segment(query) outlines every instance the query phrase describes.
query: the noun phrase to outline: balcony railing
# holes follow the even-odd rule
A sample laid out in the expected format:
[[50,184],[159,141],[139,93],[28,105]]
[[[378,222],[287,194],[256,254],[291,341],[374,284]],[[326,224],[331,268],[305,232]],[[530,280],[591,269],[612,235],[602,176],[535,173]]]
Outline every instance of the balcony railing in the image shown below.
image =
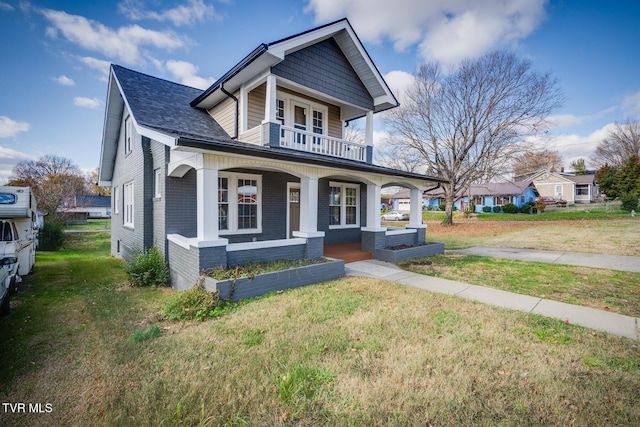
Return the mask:
[[367,158],[367,146],[365,145],[327,136],[301,130],[285,126],[280,126],[281,131],[280,146],[302,151],[327,155],[329,156],[366,162]]

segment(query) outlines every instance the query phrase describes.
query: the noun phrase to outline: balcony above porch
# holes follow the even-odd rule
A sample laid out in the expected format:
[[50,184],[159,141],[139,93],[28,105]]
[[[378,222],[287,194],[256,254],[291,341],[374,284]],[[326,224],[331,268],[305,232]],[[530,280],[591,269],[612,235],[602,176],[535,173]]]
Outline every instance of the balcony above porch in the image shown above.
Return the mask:
[[263,124],[262,135],[262,144],[273,147],[286,148],[304,152],[326,155],[326,156],[368,163],[372,163],[373,147],[369,145],[354,142],[342,139],[281,125],[277,123],[268,122]]

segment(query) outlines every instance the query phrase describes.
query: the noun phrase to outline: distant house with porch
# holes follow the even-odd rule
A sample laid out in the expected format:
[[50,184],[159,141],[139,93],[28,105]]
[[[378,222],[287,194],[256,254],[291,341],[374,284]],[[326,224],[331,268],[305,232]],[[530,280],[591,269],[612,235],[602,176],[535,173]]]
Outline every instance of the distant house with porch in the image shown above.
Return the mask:
[[[399,105],[346,18],[257,48],[204,91],[143,74],[117,65],[111,65],[101,152],[99,185],[112,187],[112,254],[129,259],[134,250],[156,246],[165,254],[171,273],[172,286],[183,289],[194,285],[201,271],[218,266],[230,267],[250,261],[314,258],[322,257],[326,245],[357,242],[365,252],[393,245],[424,243],[426,226],[421,221],[422,190],[445,179],[386,168],[372,164],[374,114]],[[410,189],[412,219],[404,230],[388,230],[380,225],[381,189],[394,186]],[[364,144],[343,140],[345,124],[360,117],[366,119]]]
[[595,178],[595,174],[576,175],[560,172],[553,172],[546,170],[541,170],[529,174],[517,176],[513,179],[517,182],[524,180],[533,181],[541,197],[551,197],[565,200],[569,203],[588,203],[595,202],[600,193]]
[[[496,206],[503,206],[510,203],[515,205],[519,208],[527,203],[534,202],[539,194],[533,182],[529,181],[521,182],[507,182],[476,184],[472,185],[466,195],[461,193],[453,206],[459,210],[464,210],[469,203],[469,197],[471,197],[471,202],[475,204],[475,212],[483,212],[483,207],[489,207],[493,209]],[[425,198],[424,205],[431,209],[438,209],[440,205],[445,203],[442,189],[436,189],[425,193]]]

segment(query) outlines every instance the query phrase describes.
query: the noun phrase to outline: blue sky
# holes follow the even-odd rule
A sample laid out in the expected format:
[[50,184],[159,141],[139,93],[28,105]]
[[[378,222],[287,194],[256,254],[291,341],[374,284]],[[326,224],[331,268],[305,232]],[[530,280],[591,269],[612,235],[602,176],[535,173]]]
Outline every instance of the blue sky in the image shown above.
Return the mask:
[[[43,1],[0,1],[0,183],[6,180],[17,161],[53,154],[70,158],[86,172],[98,166],[107,88],[108,66],[112,62],[155,76],[202,88],[213,82],[259,44],[274,41],[346,16],[393,90],[406,86],[417,67],[426,60],[436,60],[453,67],[465,57],[476,57],[495,49],[509,49],[532,61],[534,69],[553,73],[566,97],[565,106],[557,112],[548,143],[564,157],[566,166],[577,157],[588,159],[613,122],[640,118],[640,26],[640,2],[633,0],[614,0],[607,2],[592,0],[300,0],[268,1],[254,0],[203,0]],[[376,140],[384,139],[384,129],[376,127]]]

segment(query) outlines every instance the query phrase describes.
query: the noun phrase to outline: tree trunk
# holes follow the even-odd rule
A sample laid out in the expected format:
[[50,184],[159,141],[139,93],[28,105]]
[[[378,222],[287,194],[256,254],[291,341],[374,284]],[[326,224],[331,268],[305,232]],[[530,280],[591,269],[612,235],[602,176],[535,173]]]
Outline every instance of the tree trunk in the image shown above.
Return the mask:
[[452,200],[448,198],[446,198],[445,205],[445,219],[444,219],[442,224],[446,226],[452,226],[453,224],[453,208],[454,200]]

